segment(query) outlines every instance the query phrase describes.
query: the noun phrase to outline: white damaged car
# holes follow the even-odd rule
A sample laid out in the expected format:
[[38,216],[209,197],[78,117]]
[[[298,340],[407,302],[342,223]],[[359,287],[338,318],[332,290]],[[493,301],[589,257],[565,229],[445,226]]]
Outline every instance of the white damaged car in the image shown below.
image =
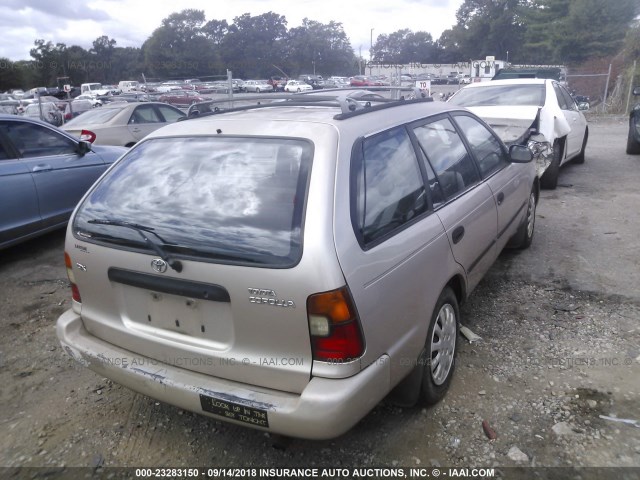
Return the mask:
[[588,135],[588,127],[586,119],[565,87],[556,81],[548,79],[510,79],[470,84],[459,90],[448,102],[460,106],[464,106],[487,122],[507,145],[516,144],[527,144],[535,155],[542,188],[554,189],[557,185],[560,166],[570,161],[580,164],[584,162]]

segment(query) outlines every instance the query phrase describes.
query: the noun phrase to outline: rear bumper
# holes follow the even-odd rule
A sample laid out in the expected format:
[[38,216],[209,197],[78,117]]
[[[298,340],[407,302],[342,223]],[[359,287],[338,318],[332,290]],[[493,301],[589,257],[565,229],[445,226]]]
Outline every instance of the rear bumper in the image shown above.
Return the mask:
[[[97,338],[86,330],[79,315],[70,309],[57,320],[57,335],[65,351],[78,362],[99,374],[140,393],[175,406],[220,420],[283,435],[311,439],[326,439],[338,436],[347,431],[374,407],[390,390],[390,362],[387,356],[382,357],[356,375],[345,379],[312,378],[300,395],[256,387],[206,375],[143,357]],[[201,397],[221,400],[223,405],[238,405],[266,412],[269,428],[247,421],[241,421],[227,418],[203,410]]]

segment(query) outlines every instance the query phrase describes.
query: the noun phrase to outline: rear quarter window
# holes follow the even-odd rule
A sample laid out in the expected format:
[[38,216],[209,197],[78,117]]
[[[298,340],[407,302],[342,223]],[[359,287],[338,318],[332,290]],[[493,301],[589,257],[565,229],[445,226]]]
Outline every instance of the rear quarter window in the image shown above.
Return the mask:
[[360,151],[355,154],[352,184],[356,188],[354,216],[354,226],[362,245],[368,248],[382,241],[394,232],[426,211],[428,207],[424,183],[414,148],[405,127],[398,127],[364,140]]

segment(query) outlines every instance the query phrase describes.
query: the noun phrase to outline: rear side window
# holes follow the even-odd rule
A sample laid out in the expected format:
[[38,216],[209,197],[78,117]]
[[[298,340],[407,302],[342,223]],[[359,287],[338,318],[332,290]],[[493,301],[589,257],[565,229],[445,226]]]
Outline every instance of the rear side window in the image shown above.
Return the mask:
[[158,115],[156,111],[152,105],[145,105],[136,107],[129,120],[129,124],[161,123],[162,119]]
[[302,215],[312,155],[312,145],[304,140],[231,137],[176,137],[147,140],[131,150],[96,187],[83,203],[74,220],[74,233],[98,241],[129,247],[148,248],[135,230],[111,225],[98,225],[89,221],[104,219],[133,223],[153,229],[153,239],[162,243],[169,252],[217,262],[257,266],[290,267],[299,261],[302,249],[301,241]]
[[424,184],[414,149],[407,132],[402,126],[364,140],[362,147],[362,154],[357,162],[355,171],[356,191],[355,226],[364,244],[368,246],[392,232],[427,210],[427,203]]
[[176,121],[180,118],[185,116],[185,114],[177,110],[167,106],[163,105],[159,105],[158,108],[163,116],[165,121],[171,123]]

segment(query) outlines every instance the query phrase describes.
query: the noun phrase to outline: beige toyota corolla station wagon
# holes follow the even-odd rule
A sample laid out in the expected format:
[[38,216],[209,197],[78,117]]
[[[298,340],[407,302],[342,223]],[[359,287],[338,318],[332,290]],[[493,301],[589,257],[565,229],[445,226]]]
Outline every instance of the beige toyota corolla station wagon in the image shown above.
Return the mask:
[[458,338],[459,308],[506,244],[525,248],[532,242],[539,185],[530,151],[522,146],[506,147],[486,124],[465,109],[426,99],[383,101],[366,95],[357,100],[344,93],[320,97],[295,95],[291,100],[212,112],[167,126],[146,137],[110,168],[80,202],[68,226],[65,259],[73,296],[72,308],[59,318],[56,331],[66,352],[80,363],[122,385],[169,404],[221,420],[289,436],[319,439],[335,437],[351,428],[391,391],[405,404],[438,402],[451,384]]

